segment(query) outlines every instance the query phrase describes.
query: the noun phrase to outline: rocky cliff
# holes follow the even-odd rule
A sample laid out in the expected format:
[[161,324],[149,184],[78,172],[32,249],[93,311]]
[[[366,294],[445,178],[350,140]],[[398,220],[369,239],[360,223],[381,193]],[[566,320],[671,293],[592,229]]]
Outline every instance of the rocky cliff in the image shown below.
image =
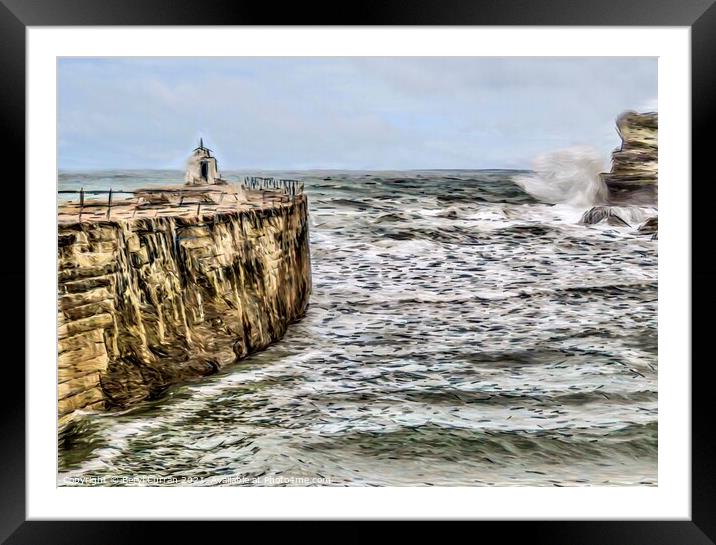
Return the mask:
[[650,113],[624,112],[617,120],[617,129],[622,141],[621,147],[613,152],[611,171],[602,175],[602,179],[607,187],[610,204],[657,205],[658,159],[658,113]]
[[311,284],[307,200],[302,194],[293,201],[264,207],[188,217],[168,216],[61,224],[58,233],[58,409],[61,426],[77,411],[121,407],[158,395],[171,384],[193,376],[207,375],[281,338],[290,323],[302,317],[307,307]]

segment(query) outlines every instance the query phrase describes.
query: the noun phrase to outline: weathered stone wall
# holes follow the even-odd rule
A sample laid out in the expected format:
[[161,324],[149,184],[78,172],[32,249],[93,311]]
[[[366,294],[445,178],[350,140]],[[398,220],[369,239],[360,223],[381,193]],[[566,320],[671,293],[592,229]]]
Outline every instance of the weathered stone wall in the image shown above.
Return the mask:
[[611,172],[602,175],[602,179],[607,186],[609,201],[613,204],[633,204],[656,205],[658,196],[658,113],[646,113],[626,112],[617,119],[617,128],[622,141],[621,147],[613,152]]
[[290,323],[300,318],[306,310],[311,286],[311,277],[306,198],[302,195],[290,203],[192,218],[165,217],[60,225],[58,239],[58,411],[61,425],[77,411],[125,406],[158,395],[170,384],[192,376],[206,375],[279,339]]

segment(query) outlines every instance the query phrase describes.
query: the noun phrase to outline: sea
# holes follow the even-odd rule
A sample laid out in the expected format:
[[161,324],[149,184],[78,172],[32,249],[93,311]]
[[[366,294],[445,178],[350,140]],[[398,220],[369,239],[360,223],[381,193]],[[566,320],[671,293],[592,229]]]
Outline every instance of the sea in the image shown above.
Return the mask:
[[[630,209],[630,225],[580,225],[580,217],[604,191],[594,173],[578,169],[567,174],[506,170],[223,172],[224,178],[237,182],[246,174],[302,179],[309,202],[313,289],[306,317],[291,326],[282,341],[209,377],[173,387],[162,397],[124,411],[87,415],[59,441],[58,486],[657,486],[657,241],[636,231],[638,224],[656,210]],[[58,188],[127,190],[182,181],[181,171],[60,172]]]

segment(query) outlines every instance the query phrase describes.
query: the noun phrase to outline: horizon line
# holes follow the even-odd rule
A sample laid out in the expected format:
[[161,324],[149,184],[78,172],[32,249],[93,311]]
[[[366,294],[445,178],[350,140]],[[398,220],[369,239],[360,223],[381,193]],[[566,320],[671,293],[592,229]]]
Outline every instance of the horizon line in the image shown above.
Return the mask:
[[[221,169],[222,172],[252,171],[277,172],[293,171],[304,172],[389,172],[393,171],[400,172],[452,171],[489,171],[502,170],[509,171],[528,171],[533,169],[525,168],[510,168],[502,167],[480,168],[475,167],[469,168],[464,168],[460,167],[450,168],[445,167],[439,168],[367,168],[363,169],[355,168],[282,168],[250,167],[242,167],[240,168],[231,168]],[[173,171],[182,172],[183,169],[175,167],[158,168],[124,167],[102,167],[96,168],[58,167],[57,172],[92,172],[115,171],[121,170],[130,172],[141,171]]]

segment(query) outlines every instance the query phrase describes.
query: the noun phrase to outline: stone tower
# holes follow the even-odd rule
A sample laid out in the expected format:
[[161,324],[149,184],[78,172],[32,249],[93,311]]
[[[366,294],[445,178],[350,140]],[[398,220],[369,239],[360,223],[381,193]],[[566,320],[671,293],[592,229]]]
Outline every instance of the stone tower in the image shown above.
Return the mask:
[[198,147],[194,149],[192,154],[188,161],[185,177],[185,181],[187,185],[197,185],[220,184],[222,183],[218,169],[216,158],[211,155],[211,150],[203,146],[203,139],[200,139],[200,143]]

